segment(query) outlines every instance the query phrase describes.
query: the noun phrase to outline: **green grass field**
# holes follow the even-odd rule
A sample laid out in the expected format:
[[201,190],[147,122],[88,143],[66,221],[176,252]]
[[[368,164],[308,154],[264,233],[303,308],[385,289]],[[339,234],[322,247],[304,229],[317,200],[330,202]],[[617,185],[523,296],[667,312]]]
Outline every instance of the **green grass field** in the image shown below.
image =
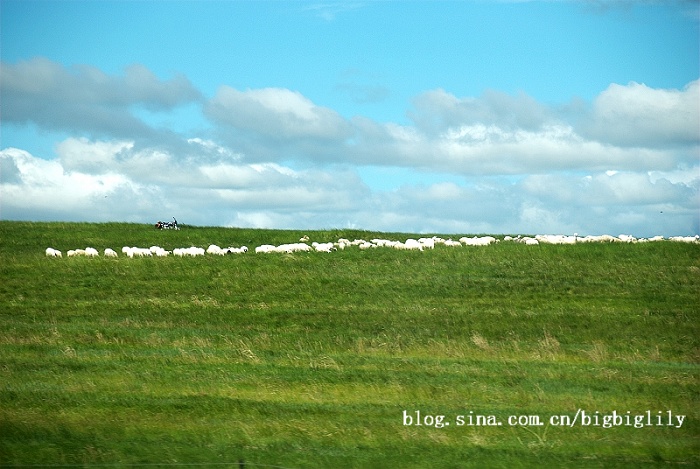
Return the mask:
[[[147,225],[0,222],[0,465],[136,466],[183,466],[319,468],[584,467],[700,466],[700,246],[680,243],[546,245],[528,246],[504,242],[485,247],[444,248],[422,252],[348,249],[332,253],[253,254],[255,245],[294,242],[307,233],[314,242],[374,237],[378,234],[352,230],[286,231],[185,227],[179,231],[158,231]],[[65,258],[67,249],[157,245],[167,248],[248,245],[249,254],[192,258]],[[631,424],[603,428],[603,417],[615,411]],[[538,416],[543,425],[509,425],[510,416]],[[43,251],[50,246],[63,251],[63,259],[46,258]],[[550,424],[551,419],[578,418],[572,427]],[[474,425],[479,414],[500,425]],[[653,426],[633,427],[636,414]],[[382,233],[381,237],[403,240],[411,235]]]

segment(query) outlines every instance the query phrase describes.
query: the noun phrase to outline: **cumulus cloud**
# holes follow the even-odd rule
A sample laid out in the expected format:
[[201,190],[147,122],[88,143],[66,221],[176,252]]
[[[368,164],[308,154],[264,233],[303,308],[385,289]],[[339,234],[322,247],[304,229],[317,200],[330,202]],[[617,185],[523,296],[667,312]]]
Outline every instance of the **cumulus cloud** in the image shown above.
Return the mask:
[[155,131],[135,116],[133,108],[140,107],[153,111],[166,111],[186,103],[199,100],[201,95],[184,76],[180,75],[166,81],[160,80],[148,69],[140,65],[128,66],[123,76],[111,76],[96,68],[86,65],[67,67],[41,57],[13,64],[3,62],[0,68],[0,95],[2,99],[3,121],[17,123],[34,123],[45,129],[54,130],[89,132],[99,135],[123,137],[139,137],[153,135]]
[[[488,92],[478,98],[458,98],[442,90],[426,92],[414,100],[414,109],[409,114],[415,124],[413,128],[419,136],[415,151],[425,151],[425,164],[444,170],[467,174],[523,174],[564,170],[651,169],[668,170],[682,164],[694,164],[697,160],[700,137],[698,81],[689,84],[682,90],[653,90],[637,84],[626,86],[612,85],[597,98],[591,109],[579,109],[578,114],[546,106],[521,93],[514,97],[497,92]],[[413,165],[421,156],[413,154],[408,163]],[[397,146],[401,147],[401,139],[397,139]],[[400,153],[395,160],[399,165]]]
[[204,114],[216,125],[217,133],[223,141],[244,153],[249,161],[261,161],[298,159],[322,162],[334,162],[341,158],[343,141],[352,136],[353,130],[349,122],[332,109],[317,105],[297,91],[279,88],[269,88],[241,91],[223,85],[204,107]]
[[690,166],[697,161],[699,144],[697,82],[693,82],[683,90],[641,90],[647,98],[647,105],[636,103],[633,96],[640,92],[634,84],[627,87],[612,86],[603,92],[591,106],[549,107],[522,93],[512,96],[494,91],[485,92],[481,97],[459,98],[442,90],[429,91],[414,99],[414,108],[407,113],[413,124],[380,123],[361,116],[344,119],[332,110],[318,106],[299,94],[288,90],[257,90],[244,92],[223,88],[207,106],[209,116],[224,128],[230,144],[242,146],[247,156],[265,160],[286,160],[291,158],[362,165],[395,166],[469,175],[527,174],[556,171],[654,170],[668,171],[681,165]]
[[410,111],[408,115],[415,123],[418,128],[429,134],[439,134],[448,129],[455,127],[475,125],[494,126],[504,129],[518,129],[528,131],[533,131],[556,121],[554,112],[546,106],[537,102],[534,98],[528,96],[522,92],[515,96],[511,96],[495,90],[487,90],[480,98],[459,98],[441,89],[424,92],[413,100],[414,110]]
[[[463,183],[404,184],[394,190],[370,190],[352,168],[296,170],[276,163],[243,163],[222,158],[216,163],[199,164],[194,160],[178,158],[151,149],[135,150],[131,142],[109,142],[69,139],[59,144],[59,156],[52,160],[41,159],[21,150],[11,148],[0,151],[0,166],[5,169],[0,187],[1,212],[4,218],[17,219],[123,220],[149,222],[175,215],[181,222],[194,224],[283,228],[332,227],[356,227],[389,231],[412,231],[450,233],[526,233],[553,232],[599,234],[602,230],[616,234],[627,232],[642,236],[685,233],[696,231],[700,177],[697,166],[692,175],[675,170],[670,173],[596,172],[585,175],[567,174],[530,175],[516,180],[499,176],[465,178]],[[129,169],[142,157],[148,162],[151,173]],[[98,155],[100,170],[74,155]],[[164,158],[161,166],[148,158]],[[166,173],[157,177],[152,173]]]
[[250,132],[273,140],[292,140],[308,138],[327,140],[334,140],[348,136],[349,128],[346,121],[333,110],[315,105],[312,101],[297,92],[286,89],[270,88],[242,91],[223,85],[207,105],[205,111],[209,117],[221,124],[238,130]]
[[0,151],[0,166],[8,169],[0,185],[3,218],[22,219],[36,217],[39,213],[41,218],[103,221],[108,220],[128,220],[153,221],[171,212],[191,224],[228,224],[252,212],[287,213],[305,212],[323,220],[323,213],[346,210],[368,195],[368,189],[353,170],[337,170],[332,173],[316,170],[296,170],[274,163],[243,164],[223,158],[214,163],[200,164],[197,159],[175,158],[172,154],[154,149],[135,149],[133,142],[106,142],[70,138],[57,145],[58,158],[48,160],[39,158],[22,150],[11,148]]
[[[48,219],[153,221],[175,215],[183,223],[288,228],[349,226],[390,231],[523,233],[558,232],[589,234],[629,232],[638,236],[698,233],[700,195],[700,81],[693,81],[681,89],[654,89],[640,83],[611,84],[591,103],[574,102],[558,107],[543,104],[522,92],[512,96],[492,89],[476,97],[458,97],[442,89],[423,92],[413,100],[407,123],[379,122],[365,116],[342,117],[336,110],[318,104],[297,91],[281,88],[239,90],[223,85],[207,100],[182,76],[163,81],[139,65],[116,77],[86,66],[67,68],[42,58],[14,64],[2,64],[0,82],[3,122],[36,124],[40,129],[70,131],[74,136],[56,143],[54,155],[33,155],[22,149],[6,148],[0,151],[0,217],[10,219]],[[192,101],[202,105],[194,110],[206,118],[212,127],[192,136],[152,127],[136,117],[136,108],[167,112]],[[371,190],[356,167],[400,168],[407,180]],[[424,173],[449,175],[445,180],[422,178]]]
[[584,137],[619,146],[648,147],[660,147],[693,144],[700,145],[700,81],[696,80],[688,84],[681,90],[653,89],[643,84],[633,82],[626,85],[612,84],[597,97],[590,113],[583,121],[580,130]]
[[[0,184],[1,211],[3,218],[13,219],[80,220],[98,221],[117,220],[131,221],[143,206],[138,200],[146,194],[152,203],[157,196],[158,188],[150,188],[134,182],[122,175],[114,173],[94,175],[66,170],[59,160],[45,160],[34,156],[23,150],[8,148],[0,152],[0,160],[3,166],[14,166],[17,172],[11,180],[6,180],[4,175]],[[106,213],[116,214],[115,218],[104,217]],[[122,207],[129,206],[131,213]]]

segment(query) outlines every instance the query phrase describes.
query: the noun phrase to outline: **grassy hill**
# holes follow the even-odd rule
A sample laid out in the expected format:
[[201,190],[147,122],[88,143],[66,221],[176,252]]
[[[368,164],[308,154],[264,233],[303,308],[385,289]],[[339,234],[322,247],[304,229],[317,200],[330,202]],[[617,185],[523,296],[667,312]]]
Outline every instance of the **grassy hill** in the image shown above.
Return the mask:
[[[380,237],[403,240],[411,235],[342,230],[294,231],[185,227],[178,231],[158,231],[147,225],[0,222],[0,465],[73,464],[82,466],[199,465],[300,468],[573,467],[635,467],[665,464],[700,466],[700,246],[680,243],[547,245],[527,246],[504,242],[484,247],[443,247],[423,252],[351,248],[333,253],[253,254],[255,245],[294,242],[306,234],[314,241]],[[65,258],[67,249],[157,245],[166,247],[249,245],[249,254],[192,258]],[[50,246],[64,251],[64,259],[47,258],[43,251]],[[606,428],[607,417],[614,412],[623,424]],[[634,428],[635,416],[643,416],[642,428]]]

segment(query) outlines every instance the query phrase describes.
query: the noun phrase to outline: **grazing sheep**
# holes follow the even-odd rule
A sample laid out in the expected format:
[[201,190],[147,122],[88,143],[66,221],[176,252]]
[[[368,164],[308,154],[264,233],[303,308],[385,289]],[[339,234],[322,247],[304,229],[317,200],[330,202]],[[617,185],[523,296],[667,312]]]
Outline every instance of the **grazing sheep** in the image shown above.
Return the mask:
[[343,250],[348,247],[352,245],[350,240],[344,238],[340,238],[335,244],[339,249]]
[[158,249],[152,250],[152,252],[153,254],[158,257],[166,257],[172,253],[172,252],[159,247],[155,247]]
[[186,249],[185,251],[186,255],[188,255],[192,257],[200,256],[204,256],[206,251],[202,248],[192,246],[192,247]]
[[394,245],[398,243],[397,242],[384,239],[375,238],[371,240],[371,244],[372,243],[378,247],[394,247]]
[[224,256],[226,254],[225,250],[220,247],[217,245],[212,244],[207,248],[206,253],[209,254]]
[[283,253],[287,253],[289,254],[297,252],[308,252],[312,250],[310,246],[304,243],[299,242],[299,243],[282,244],[274,248],[272,252]]
[[[330,242],[328,243],[317,243],[315,242],[311,244],[316,251],[317,252],[325,252],[329,253],[332,251],[336,250],[336,248],[334,244]],[[357,243],[360,244],[362,243]]]
[[574,236],[556,235],[536,235],[535,238],[541,243],[560,245],[567,244],[576,244],[578,238],[576,234]]
[[148,249],[144,248],[132,247],[132,251],[134,256],[139,257],[152,257],[152,252]]
[[462,243],[468,246],[486,246],[491,244],[497,242],[496,238],[491,236],[477,237],[472,237],[474,238],[463,237],[458,240]]
[[87,247],[84,251],[84,255],[87,257],[97,257],[99,256],[99,252],[95,249],[91,247]]
[[118,257],[117,252],[110,248],[106,248],[104,251],[104,256],[107,257],[111,257],[115,258]]
[[207,248],[206,253],[211,254],[224,255],[222,254],[221,254],[223,250],[218,245],[212,244]]
[[630,243],[635,243],[638,241],[635,237],[630,235],[620,234],[618,237],[619,240],[623,242]]
[[45,253],[47,257],[62,257],[62,255],[61,251],[60,251],[50,247],[46,249]]
[[679,242],[692,243],[696,243],[700,241],[700,235],[697,235],[693,236],[678,236],[670,237],[669,240],[672,241]]
[[414,239],[410,238],[403,243],[404,249],[409,250],[416,250],[423,251],[423,245],[418,241]]
[[435,240],[432,238],[419,238],[418,241],[423,247],[423,248],[430,249],[434,249],[435,245]]

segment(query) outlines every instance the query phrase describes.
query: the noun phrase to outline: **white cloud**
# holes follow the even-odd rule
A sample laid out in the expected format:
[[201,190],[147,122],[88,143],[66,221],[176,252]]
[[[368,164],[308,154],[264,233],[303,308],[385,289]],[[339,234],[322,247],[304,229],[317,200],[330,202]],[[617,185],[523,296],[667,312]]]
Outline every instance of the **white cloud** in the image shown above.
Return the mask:
[[[59,160],[45,160],[37,158],[22,150],[10,148],[0,151],[0,160],[12,162],[17,169],[16,178],[10,182],[3,180],[0,186],[1,210],[3,218],[16,219],[34,219],[38,218],[52,220],[61,219],[103,221],[110,219],[104,217],[105,212],[122,204],[129,205],[129,201],[139,197],[149,189],[119,174],[111,173],[94,175],[73,171],[66,171]],[[132,220],[131,214],[124,210],[119,210],[115,219]]]
[[[687,170],[687,174],[674,173],[599,172],[586,175],[563,173],[532,175],[516,180],[500,177],[469,177],[461,184],[453,181],[428,184],[405,184],[392,191],[370,190],[352,168],[341,168],[296,170],[276,163],[255,163],[225,162],[198,164],[163,153],[171,166],[166,183],[130,169],[139,165],[129,159],[148,158],[160,152],[148,149],[132,153],[130,142],[93,142],[82,140],[66,140],[59,147],[75,151],[78,144],[89,154],[97,154],[110,170],[91,172],[92,166],[75,165],[68,171],[63,165],[64,159],[44,160],[13,148],[0,151],[0,165],[11,170],[7,179],[4,173],[0,191],[2,218],[19,219],[121,220],[149,222],[175,215],[181,222],[193,224],[289,228],[359,227],[367,229],[451,233],[512,233],[577,232],[582,234],[631,233],[639,236],[686,234],[698,229],[697,213],[700,179],[697,166]],[[126,152],[126,163],[118,163]],[[169,178],[178,174],[180,178],[174,181]]]
[[350,129],[346,121],[336,111],[316,105],[302,94],[287,89],[270,88],[242,91],[223,85],[205,108],[205,113],[216,122],[237,130],[250,132],[258,136],[270,139],[273,144],[279,140],[313,139],[330,140],[342,139],[349,135]]
[[[201,98],[183,77],[163,82],[139,65],[118,78],[86,66],[68,69],[42,58],[2,68],[3,117],[14,123],[33,122],[40,129],[68,129],[76,136],[56,143],[54,159],[45,159],[11,147],[0,151],[0,218],[152,221],[174,215],[184,223],[282,228],[357,227],[389,231],[525,233],[560,232],[665,235],[698,233],[700,196],[700,81],[693,81],[680,90],[654,89],[642,84],[610,85],[589,105],[574,103],[556,109],[522,93],[513,96],[490,90],[477,97],[457,97],[444,90],[427,91],[414,99],[408,123],[378,122],[362,115],[346,119],[333,109],[316,104],[299,92],[277,87],[240,91],[224,85],[199,109],[212,126],[193,137],[150,127],[133,114],[133,106],[165,112],[180,104]],[[371,190],[358,174],[362,167],[400,168],[401,178],[394,178],[391,187],[374,183]]]
[[235,219],[235,214],[257,213],[263,211],[291,214],[299,212],[316,213],[315,220],[334,219],[324,214],[350,210],[368,195],[368,189],[353,171],[338,169],[331,173],[315,170],[296,170],[274,163],[243,164],[236,162],[199,163],[194,159],[180,159],[160,150],[150,149],[134,150],[133,142],[94,142],[83,139],[68,139],[56,146],[60,156],[52,160],[41,159],[21,150],[10,148],[0,151],[0,165],[10,171],[8,179],[3,176],[0,192],[2,218],[23,219],[39,216],[43,219],[103,220],[137,220],[150,222],[163,217],[163,213],[172,213],[186,222],[194,224],[221,224],[222,220]]
[[137,64],[126,68],[123,75],[109,75],[94,67],[86,65],[67,67],[42,57],[38,57],[13,64],[3,62],[0,67],[0,93],[2,97],[2,118],[4,122],[20,124],[33,123],[45,130],[60,131],[103,137],[158,139],[163,143],[173,144],[176,139],[169,130],[152,128],[137,116],[139,109],[166,112],[188,103],[200,101],[201,95],[183,75],[177,75],[169,80],[159,80],[148,68]]
[[612,84],[595,99],[591,113],[581,126],[581,132],[585,137],[616,145],[638,147],[700,144],[700,81],[696,80],[685,86],[682,90],[669,89],[653,89],[643,84],[633,82],[626,85]]
[[679,182],[673,183],[663,177],[652,180],[649,174],[633,172],[617,172],[611,171],[584,176],[550,175],[537,175],[529,176],[521,183],[525,193],[543,199],[551,200],[562,206],[584,206],[588,205],[601,207],[612,206],[651,206],[660,205],[672,200],[679,206],[689,207],[692,203],[693,196],[697,191],[700,179],[691,179],[689,183]]
[[134,146],[133,142],[126,141],[90,142],[84,138],[70,138],[56,145],[56,151],[59,156],[61,165],[65,170],[70,171],[74,170],[91,174],[97,174],[109,172],[119,168],[115,168],[117,156],[123,151],[131,150]]

